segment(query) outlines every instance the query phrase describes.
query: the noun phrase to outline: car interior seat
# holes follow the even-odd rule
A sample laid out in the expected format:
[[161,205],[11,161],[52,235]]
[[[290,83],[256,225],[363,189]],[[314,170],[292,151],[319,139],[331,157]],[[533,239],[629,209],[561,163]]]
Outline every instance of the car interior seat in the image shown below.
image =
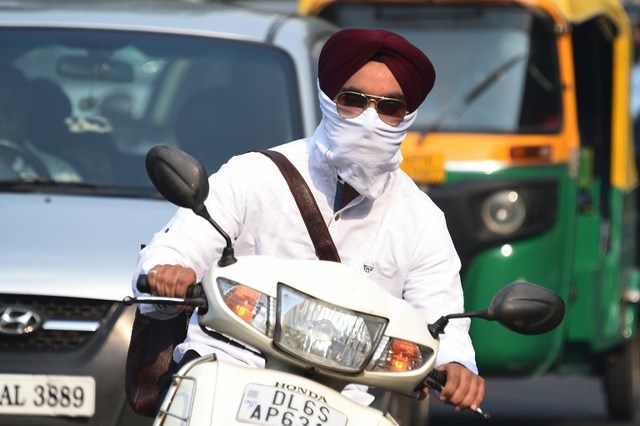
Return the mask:
[[255,129],[251,120],[247,118],[242,107],[244,101],[238,97],[238,92],[230,88],[222,87],[216,87],[198,91],[182,105],[178,113],[176,121],[176,139],[181,149],[198,159],[209,173],[214,172],[233,155],[237,155],[254,148]]
[[72,103],[61,87],[52,81],[44,79],[33,79],[30,84],[30,117],[29,136],[30,140],[37,149],[59,157],[70,164],[79,174],[83,180],[106,183],[112,182],[113,177],[116,152],[112,137],[109,133],[94,131],[87,126],[80,125],[86,120],[78,117],[74,117]]
[[72,114],[72,105],[70,100],[61,88],[55,83],[49,80],[39,78],[35,79],[30,82],[30,100],[29,117],[33,125],[29,126],[29,136],[32,141],[37,144],[39,148],[46,149],[55,149],[55,138],[68,136],[69,131],[65,121]]
[[63,181],[74,181],[83,180],[80,172],[65,155],[66,148],[70,142],[71,134],[66,122],[72,113],[72,106],[71,102],[60,86],[49,80],[42,78],[37,78],[29,82],[29,99],[27,133],[29,147],[46,164],[53,179]]

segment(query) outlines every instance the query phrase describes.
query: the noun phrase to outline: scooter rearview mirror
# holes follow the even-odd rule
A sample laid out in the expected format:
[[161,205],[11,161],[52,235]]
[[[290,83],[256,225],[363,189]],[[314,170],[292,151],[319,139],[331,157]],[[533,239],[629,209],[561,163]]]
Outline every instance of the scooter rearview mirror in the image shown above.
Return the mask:
[[165,145],[157,145],[150,149],[146,157],[146,166],[147,174],[158,191],[169,201],[179,206],[197,211],[201,210],[208,194],[209,188],[206,170],[195,158],[177,148]]
[[208,221],[222,236],[225,240],[226,244],[218,264],[222,266],[227,266],[236,262],[233,252],[232,241],[228,235],[211,217],[204,204],[209,192],[208,175],[203,165],[196,159],[180,149],[166,145],[157,145],[150,149],[146,156],[146,167],[148,176],[158,191],[169,201],[178,206],[191,209],[194,213]]
[[479,312],[477,316],[489,320],[495,320],[505,327],[520,334],[533,335],[545,333],[554,329],[563,321],[565,313],[565,303],[557,294],[546,288],[526,282],[521,281],[510,284],[499,291],[494,297],[490,305],[486,310]]

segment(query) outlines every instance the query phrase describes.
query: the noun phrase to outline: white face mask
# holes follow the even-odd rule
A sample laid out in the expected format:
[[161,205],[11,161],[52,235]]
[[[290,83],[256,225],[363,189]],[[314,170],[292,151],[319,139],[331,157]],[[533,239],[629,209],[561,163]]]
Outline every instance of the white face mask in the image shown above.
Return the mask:
[[345,119],[338,114],[336,104],[318,87],[321,110],[323,114],[323,119],[314,134],[317,148],[336,169],[338,175],[356,190],[359,194],[373,200],[379,197],[384,190],[391,172],[397,169],[402,161],[400,146],[406,135],[408,129],[415,120],[417,111],[407,115],[398,126],[391,126],[382,121],[374,108],[368,108],[361,114],[355,118]]

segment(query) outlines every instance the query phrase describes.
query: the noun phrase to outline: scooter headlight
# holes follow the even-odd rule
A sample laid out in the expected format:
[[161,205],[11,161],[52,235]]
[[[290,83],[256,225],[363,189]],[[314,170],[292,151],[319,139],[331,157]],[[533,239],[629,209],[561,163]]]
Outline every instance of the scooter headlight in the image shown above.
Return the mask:
[[274,343],[283,350],[301,358],[334,370],[346,372],[357,372],[363,369],[378,345],[387,323],[386,319],[365,314],[329,304],[293,289],[281,283],[278,287],[278,306],[276,328]]

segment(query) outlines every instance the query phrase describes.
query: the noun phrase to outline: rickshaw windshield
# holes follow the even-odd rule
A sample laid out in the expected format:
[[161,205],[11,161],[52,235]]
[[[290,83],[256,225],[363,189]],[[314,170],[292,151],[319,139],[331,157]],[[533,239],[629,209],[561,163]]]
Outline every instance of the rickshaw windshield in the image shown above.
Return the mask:
[[385,28],[403,35],[427,53],[436,68],[437,77],[434,89],[420,109],[414,130],[425,131],[491,133],[544,133],[558,131],[561,118],[561,94],[553,24],[550,18],[536,14],[520,6],[506,7],[476,7],[464,5],[447,6],[427,4],[352,4],[336,2],[326,9],[321,15],[344,27]]

